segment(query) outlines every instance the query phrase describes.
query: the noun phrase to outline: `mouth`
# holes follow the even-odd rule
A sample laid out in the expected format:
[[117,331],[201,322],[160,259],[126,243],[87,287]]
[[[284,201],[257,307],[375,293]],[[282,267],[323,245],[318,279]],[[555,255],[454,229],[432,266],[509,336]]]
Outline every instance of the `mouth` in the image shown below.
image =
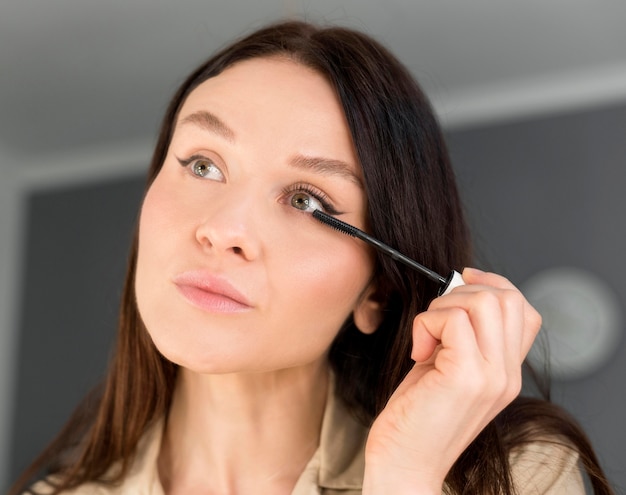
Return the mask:
[[240,313],[252,309],[252,305],[246,297],[234,287],[231,283],[224,279],[208,273],[200,271],[190,271],[179,274],[175,277],[173,281],[180,293],[193,305],[205,311],[213,313]]

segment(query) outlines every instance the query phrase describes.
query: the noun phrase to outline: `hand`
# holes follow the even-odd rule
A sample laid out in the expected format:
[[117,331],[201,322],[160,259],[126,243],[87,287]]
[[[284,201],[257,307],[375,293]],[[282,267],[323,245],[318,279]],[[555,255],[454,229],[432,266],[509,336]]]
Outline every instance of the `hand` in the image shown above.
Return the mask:
[[541,326],[541,317],[514,286],[504,277],[467,268],[462,274],[466,285],[454,289],[451,293],[434,300],[427,310],[414,318],[412,356],[416,364],[397,389],[373,425],[366,446],[366,467],[363,494],[390,493],[440,493],[446,474],[463,451],[489,422],[518,395],[521,387],[521,366]]

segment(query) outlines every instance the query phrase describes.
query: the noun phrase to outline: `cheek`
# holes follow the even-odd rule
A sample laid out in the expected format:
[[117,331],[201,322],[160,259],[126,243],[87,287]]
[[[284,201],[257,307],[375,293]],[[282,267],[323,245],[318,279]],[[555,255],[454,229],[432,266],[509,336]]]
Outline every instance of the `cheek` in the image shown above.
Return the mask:
[[150,262],[152,257],[161,258],[171,249],[171,244],[181,237],[182,233],[186,229],[185,220],[189,215],[185,213],[187,206],[183,199],[177,196],[174,188],[168,185],[168,179],[165,175],[165,171],[161,171],[148,190],[144,199],[140,213],[139,224],[139,261]]
[[282,274],[274,279],[274,284],[283,288],[279,293],[291,300],[291,307],[298,311],[306,308],[316,314],[316,318],[330,318],[335,325],[341,325],[350,314],[370,280],[373,270],[373,259],[364,245],[357,240],[344,237],[338,233],[336,238],[331,231],[330,236],[321,235],[316,239],[306,239],[300,249],[294,249],[293,240],[281,243],[282,248],[277,251],[274,265],[274,274]]
[[289,279],[284,281],[284,289],[281,293],[284,299],[280,301],[281,319],[280,326],[288,330],[276,345],[293,349],[284,352],[295,352],[303,360],[313,360],[325,355],[335,339],[340,329],[353,312],[369,280],[371,271],[368,258],[353,250],[331,249],[326,250],[318,250],[315,254],[294,263],[286,275]]
[[140,226],[139,235],[145,239],[144,245],[148,245],[160,240],[164,235],[175,223],[174,215],[177,209],[172,207],[173,199],[167,192],[160,175],[159,174],[148,190],[144,199],[140,213],[139,226]]
[[168,262],[176,251],[176,243],[180,235],[178,231],[182,228],[178,212],[179,208],[174,208],[172,197],[162,185],[158,175],[146,195],[140,212],[138,236],[138,247],[135,290],[137,299],[141,310],[145,301],[154,296],[155,290],[163,285],[163,278]]
[[354,299],[362,289],[366,282],[371,271],[371,267],[368,258],[355,250],[344,250],[328,248],[316,250],[313,256],[299,258],[300,263],[294,263],[291,275],[294,279],[303,281],[306,285],[304,289],[315,288],[317,292],[329,291],[334,293],[343,294],[350,299]]
[[167,227],[163,224],[163,218],[157,214],[158,209],[155,204],[154,196],[150,190],[145,198],[140,212],[139,225],[137,272],[136,281],[139,289],[143,288],[141,283],[147,278],[154,275],[154,265],[155,257],[158,253],[162,240],[158,232],[165,232]]

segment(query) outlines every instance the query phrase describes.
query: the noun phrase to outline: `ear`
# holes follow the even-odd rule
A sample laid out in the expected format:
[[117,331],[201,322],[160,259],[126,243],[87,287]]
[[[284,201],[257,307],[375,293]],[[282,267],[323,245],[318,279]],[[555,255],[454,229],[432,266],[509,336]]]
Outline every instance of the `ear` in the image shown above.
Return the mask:
[[382,316],[383,306],[374,283],[370,283],[361,296],[353,312],[353,320],[357,328],[364,334],[371,334],[375,332],[382,321]]

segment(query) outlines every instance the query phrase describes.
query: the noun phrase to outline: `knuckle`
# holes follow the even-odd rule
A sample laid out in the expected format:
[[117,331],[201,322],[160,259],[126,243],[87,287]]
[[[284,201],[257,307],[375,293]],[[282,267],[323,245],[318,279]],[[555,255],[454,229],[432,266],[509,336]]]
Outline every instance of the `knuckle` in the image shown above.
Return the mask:
[[449,308],[448,320],[454,324],[463,324],[469,321],[467,313],[464,309],[458,307]]
[[483,307],[494,307],[500,305],[499,299],[497,295],[494,291],[490,290],[484,290],[476,293],[474,296],[477,302],[477,304]]
[[511,289],[503,290],[501,294],[501,303],[503,307],[507,310],[519,310],[523,308],[524,303],[524,299],[522,295],[519,291]]

